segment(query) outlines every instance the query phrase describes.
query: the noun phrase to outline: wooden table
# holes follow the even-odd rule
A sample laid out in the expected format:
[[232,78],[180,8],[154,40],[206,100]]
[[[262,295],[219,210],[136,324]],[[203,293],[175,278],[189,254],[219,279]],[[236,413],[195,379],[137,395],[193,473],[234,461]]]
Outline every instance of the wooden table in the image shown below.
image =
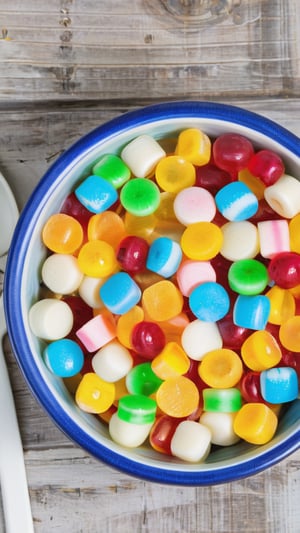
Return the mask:
[[[59,0],[0,0],[0,168],[7,178],[21,208],[44,172],[63,150],[82,135],[101,123],[126,111],[148,103],[173,99],[191,99],[212,100],[239,105],[271,118],[300,136],[300,40],[299,36],[300,4],[298,0],[239,0],[211,2],[214,6],[208,9],[209,2],[198,0],[137,0],[127,1]],[[30,393],[11,352],[10,343],[6,337],[4,344],[21,429],[35,529],[37,533],[99,533],[296,533],[300,532],[299,486],[300,482],[300,451],[265,472],[244,480],[207,488],[167,487],[138,480],[116,471],[95,460],[68,440],[53,424]],[[4,532],[2,509],[0,528]]]

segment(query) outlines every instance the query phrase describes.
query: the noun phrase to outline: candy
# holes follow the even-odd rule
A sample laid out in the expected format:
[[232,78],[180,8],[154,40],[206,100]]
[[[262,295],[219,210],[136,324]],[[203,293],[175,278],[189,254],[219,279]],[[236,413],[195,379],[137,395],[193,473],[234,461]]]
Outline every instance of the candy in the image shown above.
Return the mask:
[[111,207],[118,199],[118,195],[115,188],[106,180],[98,176],[92,175],[86,178],[75,190],[75,194],[78,199],[86,209],[93,213],[100,213]]
[[83,230],[81,224],[76,219],[69,215],[60,213],[51,216],[44,225],[42,232],[42,239],[45,246],[53,252],[67,254],[72,254],[81,246],[83,239]]
[[284,165],[282,160],[280,156],[270,150],[259,150],[255,155],[253,155],[248,163],[248,168],[253,175],[257,177],[267,186],[273,185],[282,175],[284,172]]
[[73,325],[73,315],[71,309],[65,302],[52,298],[46,298],[41,300],[40,300],[33,304],[29,311],[29,322],[32,332],[38,337],[49,341],[61,339],[69,334]]
[[105,154],[99,159],[92,169],[93,174],[105,179],[111,183],[114,188],[117,189],[123,186],[130,178],[131,173],[130,170],[121,158],[116,155],[112,154]]
[[84,345],[89,352],[93,352],[97,350],[112,340],[116,337],[116,327],[115,322],[112,315],[108,315],[107,313],[100,313],[94,317],[83,325],[76,333],[77,336]]
[[262,372],[261,371],[260,379],[261,393],[265,401],[274,404],[279,404],[289,402],[295,400],[298,396],[298,377],[296,372],[293,368],[287,367],[275,368],[271,368]]
[[199,402],[199,392],[195,384],[191,380],[184,376],[176,376],[176,377],[165,379],[156,392],[156,400],[158,406],[162,412],[170,416],[177,418],[187,417],[197,409]]
[[159,322],[166,321],[175,317],[182,311],[183,303],[183,298],[180,292],[172,282],[168,280],[164,280],[153,284],[144,290],[142,298],[142,307],[151,320]]
[[233,320],[236,325],[250,329],[260,330],[261,329],[265,329],[270,313],[270,302],[266,295],[257,295],[251,296],[239,295],[235,302],[233,310]]
[[258,200],[251,190],[242,182],[235,181],[225,186],[216,193],[215,200],[217,207],[223,216],[230,221],[241,221],[252,217],[256,212],[258,208]]
[[155,183],[147,179],[141,178],[133,178],[125,184],[121,191],[120,200],[123,207],[130,213],[136,216],[146,216],[150,215],[159,207],[160,195],[159,189]]
[[127,374],[126,379],[126,386],[129,393],[134,394],[139,394],[149,396],[156,392],[160,385],[161,385],[162,381],[153,371],[150,362],[146,362],[144,363],[138,364],[131,369]]
[[157,406],[155,401],[149,397],[139,394],[124,395],[119,401],[117,414],[120,419],[126,422],[137,424],[151,424],[154,422],[156,413]]
[[274,285],[266,294],[270,302],[270,312],[268,320],[269,323],[274,324],[281,325],[287,320],[295,315],[296,308],[295,299],[293,295],[290,291],[286,290]]
[[118,265],[115,256],[114,250],[112,246],[106,242],[101,240],[93,240],[95,241],[90,241],[84,244],[81,248],[78,255],[78,265],[83,274],[90,277],[102,278],[110,275],[118,270]]
[[259,253],[259,247],[258,232],[256,226],[252,223],[248,221],[240,221],[236,222],[229,222],[223,225],[221,229],[223,236],[223,242],[219,253],[225,258],[231,261],[236,261],[242,259],[254,258]]
[[84,411],[96,414],[104,412],[111,407],[115,397],[115,386],[113,383],[109,383],[103,380],[95,373],[86,373],[83,377],[76,391],[75,400],[79,407]]
[[92,358],[92,367],[95,373],[101,377],[104,380],[108,382],[115,382],[126,376],[133,366],[133,359],[129,351],[116,340],[113,340],[101,348]]
[[296,316],[292,317],[287,320],[280,326],[279,333],[279,338],[284,347],[293,352],[300,352],[300,316]]
[[267,202],[272,208],[277,213],[284,218],[291,219],[300,212],[300,182],[295,178],[289,175],[285,174],[274,184],[266,188],[264,195]]
[[196,168],[196,180],[195,185],[199,187],[203,187],[213,195],[217,194],[217,191],[232,180],[230,174],[223,170],[222,170],[212,163],[211,162],[207,164]]
[[283,252],[279,254],[276,254],[271,260],[268,266],[268,272],[271,279],[280,287],[285,289],[289,289],[295,287],[300,284],[300,254],[293,252]]
[[121,153],[121,158],[128,166],[131,170],[134,176],[142,178],[148,176],[157,164],[166,154],[162,147],[160,145],[155,139],[148,135],[140,135],[127,144],[123,149]]
[[143,271],[146,267],[146,262],[149,250],[149,246],[147,242],[144,238],[137,236],[127,236],[119,242],[116,257],[122,268],[124,270],[129,273],[135,273]]
[[143,309],[139,306],[133,306],[130,310],[119,317],[117,324],[117,335],[118,339],[125,347],[133,349],[132,340],[132,332],[135,325],[140,322],[144,320],[144,313]]
[[113,211],[108,210],[101,213],[96,214],[91,216],[89,220],[88,227],[88,240],[102,240],[108,243],[115,249],[119,243],[121,239],[125,236],[125,227],[123,219],[119,215]]
[[93,309],[101,309],[104,305],[100,297],[100,293],[99,292],[102,285],[106,280],[106,278],[100,278],[87,276],[83,276],[82,281],[78,289],[78,292],[82,300]]
[[247,167],[250,160],[254,153],[254,150],[251,142],[245,137],[239,134],[233,133],[224,133],[215,140],[212,148],[214,161],[217,166],[233,175],[235,175],[241,170]]
[[182,257],[182,253],[180,245],[178,243],[167,237],[161,237],[154,240],[151,245],[148,254],[146,263],[146,267],[151,271],[155,272],[164,278],[168,278],[172,276],[177,270],[180,264]]
[[195,168],[193,164],[179,156],[175,155],[171,155],[166,157],[160,161],[156,167],[155,174],[155,178],[157,183],[164,192],[177,193],[187,187],[193,186],[196,178],[195,173]]
[[141,291],[139,287],[131,277],[125,272],[118,272],[110,277],[100,288],[100,296],[104,304],[112,313],[121,315],[127,312],[138,303],[141,297]]
[[290,247],[290,250],[294,252],[300,253],[300,214],[294,216],[289,222]]
[[156,419],[156,420],[150,431],[149,440],[151,447],[157,451],[168,455],[172,455],[171,448],[171,440],[176,428],[181,421],[180,419],[175,419],[166,415],[163,415]]
[[44,360],[48,368],[56,375],[64,378],[73,376],[80,372],[82,368],[84,360],[84,355],[79,345],[71,339],[60,339],[55,341],[54,341],[47,345],[43,353]]
[[223,236],[219,227],[210,222],[200,222],[189,225],[185,230],[181,239],[181,245],[183,253],[190,259],[195,260],[208,261],[217,255],[221,248],[223,240]]
[[242,376],[243,370],[243,366],[240,358],[238,354],[232,350],[224,348],[207,352],[202,359],[199,365],[199,374],[202,380],[211,387],[220,389],[233,387],[238,383]]
[[234,421],[234,430],[237,435],[244,440],[253,444],[265,444],[270,441],[273,437],[277,428],[278,422],[276,415],[273,412],[268,406],[262,403],[254,403],[244,404],[237,414]]
[[67,254],[56,254],[54,253],[45,260],[42,267],[41,275],[44,283],[52,292],[60,294],[70,294],[76,291],[79,287],[83,279],[83,273],[79,268],[77,259],[73,255]]
[[219,284],[215,282],[203,282],[192,290],[189,297],[189,305],[192,312],[198,319],[209,322],[216,322],[225,316],[229,310],[230,302],[228,294],[224,288]]
[[247,371],[242,377],[240,385],[242,395],[243,399],[247,402],[265,402],[261,394],[260,383],[260,372]]
[[170,446],[172,454],[177,457],[188,462],[197,462],[204,461],[210,452],[211,444],[211,433],[208,427],[197,422],[189,420],[181,422],[176,428],[171,441],[171,446]]
[[216,273],[211,263],[207,261],[203,261],[183,260],[178,269],[176,273],[176,278],[179,288],[181,292],[184,296],[189,296],[193,289],[201,283],[210,281],[215,282],[216,280]]
[[211,142],[209,138],[205,133],[200,130],[196,128],[189,128],[184,130],[179,134],[175,150],[175,154],[180,156],[189,161],[195,165],[199,166],[207,164],[209,162],[211,154]]
[[283,219],[281,220],[269,220],[258,222],[257,226],[259,238],[260,248],[260,252],[263,257],[267,258],[271,258],[278,253],[285,252],[290,250],[290,239],[288,222]]
[[196,319],[187,325],[182,334],[181,340],[183,348],[189,357],[195,360],[199,361],[204,357],[205,353],[222,347],[222,339],[217,324],[214,322],[207,322]]
[[256,177],[247,169],[242,169],[238,174],[238,180],[242,182],[249,187],[250,190],[254,193],[258,200],[260,200],[264,198],[264,191],[266,186],[264,184],[260,179]]
[[264,264],[254,259],[243,259],[233,262],[228,272],[228,279],[230,288],[239,294],[248,295],[255,295],[263,292],[267,285],[269,280],[268,271]]
[[179,344],[175,342],[168,342],[159,354],[152,360],[151,367],[155,374],[160,378],[164,380],[178,375],[182,375],[188,372],[190,365],[190,361],[187,355]]
[[174,203],[174,210],[176,217],[183,225],[187,226],[194,223],[205,221],[209,222],[212,221],[216,213],[216,207],[214,199],[210,192],[203,188],[194,186],[195,187],[188,187],[180,191],[176,196]]
[[199,419],[200,423],[207,427],[211,433],[211,443],[216,445],[223,446],[230,446],[238,442],[240,439],[235,433],[233,427],[235,417],[235,413],[229,412],[203,412]]
[[242,399],[240,389],[233,387],[223,389],[223,388],[214,389],[216,388],[205,388],[203,391],[203,408],[205,412],[218,412],[227,413],[238,412],[242,405]]
[[280,361],[282,355],[280,347],[276,340],[271,333],[265,330],[260,330],[253,333],[245,340],[241,348],[241,355],[244,362],[248,368],[254,371],[262,371],[277,365]]

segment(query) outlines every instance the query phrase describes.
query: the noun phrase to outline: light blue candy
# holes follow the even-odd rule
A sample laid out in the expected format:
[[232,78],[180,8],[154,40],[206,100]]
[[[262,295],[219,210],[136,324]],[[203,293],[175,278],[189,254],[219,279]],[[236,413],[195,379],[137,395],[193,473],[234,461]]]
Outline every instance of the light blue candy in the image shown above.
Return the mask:
[[117,201],[118,197],[117,191],[110,182],[103,178],[95,175],[91,175],[84,180],[74,191],[77,198],[82,205],[92,213],[100,213],[108,209]]
[[236,181],[226,185],[218,191],[215,197],[215,201],[218,209],[224,217],[231,221],[241,221],[252,217],[258,211],[258,202],[257,198],[247,185],[240,181]]
[[111,276],[100,288],[100,296],[103,303],[113,314],[123,315],[138,303],[141,297],[141,291],[139,287],[127,272],[120,272]]
[[299,387],[297,374],[294,368],[288,367],[274,367],[261,372],[260,377],[260,385],[262,397],[268,402],[274,404],[286,403],[295,400],[298,396],[298,391]]
[[189,306],[194,315],[200,320],[208,322],[215,322],[221,319],[228,313],[230,305],[230,300],[227,292],[222,285],[215,282],[204,282],[193,289],[189,297]]
[[235,302],[233,310],[233,320],[235,325],[255,330],[260,330],[265,329],[270,313],[270,301],[268,297],[264,295],[257,295],[251,296],[239,295]]
[[158,237],[151,245],[148,254],[146,265],[148,269],[166,278],[171,277],[177,270],[180,264],[182,257],[182,251],[180,246],[178,243],[167,237]]
[[45,349],[43,354],[45,363],[50,370],[56,375],[63,378],[74,376],[81,371],[84,361],[84,357],[83,352],[79,345],[74,341],[70,339],[60,339],[50,343]]

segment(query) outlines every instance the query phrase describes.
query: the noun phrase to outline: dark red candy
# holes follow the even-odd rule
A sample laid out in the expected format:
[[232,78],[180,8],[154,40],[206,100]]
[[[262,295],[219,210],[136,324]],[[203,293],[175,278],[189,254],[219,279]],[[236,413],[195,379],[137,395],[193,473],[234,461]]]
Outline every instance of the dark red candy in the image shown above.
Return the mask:
[[259,200],[257,212],[249,219],[249,221],[255,224],[262,221],[275,220],[283,219],[282,218],[279,214],[274,211],[264,198],[260,200]]
[[66,197],[66,198],[59,212],[75,217],[82,226],[85,231],[87,230],[88,223],[93,213],[89,211],[81,204],[73,192]]
[[120,243],[117,252],[117,259],[121,266],[123,270],[127,272],[132,274],[140,272],[144,270],[146,266],[146,262],[149,249],[149,246],[146,240],[141,237],[135,236],[126,236]]
[[252,174],[257,177],[267,186],[273,185],[284,173],[285,170],[283,162],[280,156],[270,150],[265,149],[257,152],[250,160],[248,164],[248,168],[251,173]]
[[265,403],[263,398],[261,394],[260,383],[260,372],[249,371],[249,372],[244,373],[240,384],[242,397],[243,397],[245,401],[250,403],[253,402]]
[[282,252],[275,255],[271,260],[268,267],[268,272],[271,279],[280,287],[285,289],[289,289],[294,287],[300,284],[300,254],[293,252]]
[[219,330],[223,340],[223,348],[230,349],[234,351],[240,349],[243,343],[251,333],[251,330],[234,324],[232,315],[228,314],[222,319],[217,323]]
[[224,186],[232,181],[231,175],[224,170],[220,169],[215,165],[211,163],[207,164],[196,168],[196,180],[195,185],[204,188],[214,195]]
[[213,144],[213,156],[215,164],[221,169],[229,173],[233,176],[237,174],[240,170],[247,168],[249,162],[254,153],[253,146],[249,139],[239,134],[233,133],[225,133],[216,138]]
[[157,419],[151,430],[149,438],[150,443],[152,447],[156,450],[160,452],[168,455],[172,455],[171,448],[171,441],[176,429],[178,425],[183,419],[175,419],[167,415],[163,415]]
[[149,360],[151,360],[157,355],[161,352],[164,347],[166,342],[165,335],[161,327],[157,323],[148,321],[142,321],[135,325],[133,329],[131,338],[133,349],[141,356]]

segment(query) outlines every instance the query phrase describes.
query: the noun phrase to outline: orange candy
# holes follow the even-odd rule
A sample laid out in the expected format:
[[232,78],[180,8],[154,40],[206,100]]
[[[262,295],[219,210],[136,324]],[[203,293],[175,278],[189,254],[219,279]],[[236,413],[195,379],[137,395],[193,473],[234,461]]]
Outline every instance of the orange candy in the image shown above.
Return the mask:
[[278,420],[276,415],[266,404],[260,403],[248,403],[243,406],[237,414],[234,420],[234,431],[239,437],[250,443],[260,445],[269,442],[273,437],[277,428]]
[[152,360],[151,367],[154,373],[160,378],[164,380],[173,377],[184,374],[188,371],[190,365],[190,361],[188,357],[180,345],[175,342],[168,342],[165,346],[161,353]]
[[181,293],[171,281],[167,280],[162,280],[145,289],[142,298],[142,305],[145,312],[150,318],[150,319],[158,322],[170,320],[181,313],[183,305],[183,297]]
[[133,349],[131,338],[132,331],[135,325],[140,322],[144,320],[144,312],[142,308],[138,306],[134,306],[134,307],[124,314],[119,317],[117,324],[117,336],[119,341],[126,347],[130,349]]
[[125,228],[123,220],[117,213],[108,210],[101,213],[96,214],[91,217],[88,224],[88,240],[103,240],[109,244],[114,248],[117,248],[121,240],[125,235]]
[[240,358],[238,354],[232,350],[223,348],[219,349],[213,350],[205,354],[199,365],[199,375],[204,382],[211,387],[221,389],[234,387],[241,379],[243,372],[243,366]]
[[241,348],[241,355],[244,362],[249,369],[259,372],[275,366],[280,362],[282,355],[280,347],[275,338],[271,333],[265,330],[258,330],[251,334],[244,342]]
[[72,254],[78,250],[82,243],[83,239],[83,230],[81,224],[73,217],[69,215],[61,213],[58,213],[51,216],[47,221],[43,228],[42,235],[42,239],[45,246],[50,250],[56,253],[67,254]]
[[179,376],[174,378],[169,378],[162,383],[156,393],[156,401],[161,411],[170,416],[177,418],[187,417],[195,411],[199,404],[199,392],[193,381],[183,376]]
[[295,352],[300,352],[300,316],[297,315],[289,319],[280,326],[279,333],[279,338],[283,346],[289,350]]
[[284,289],[278,286],[274,285],[266,294],[270,301],[270,312],[268,320],[271,324],[281,325],[283,323],[288,319],[295,315],[295,311],[296,307],[295,300],[291,290]]
[[207,261],[213,258],[219,253],[223,243],[223,235],[221,229],[213,223],[209,222],[198,222],[189,225],[184,232],[181,239],[181,245],[183,253],[190,259],[202,261]]

